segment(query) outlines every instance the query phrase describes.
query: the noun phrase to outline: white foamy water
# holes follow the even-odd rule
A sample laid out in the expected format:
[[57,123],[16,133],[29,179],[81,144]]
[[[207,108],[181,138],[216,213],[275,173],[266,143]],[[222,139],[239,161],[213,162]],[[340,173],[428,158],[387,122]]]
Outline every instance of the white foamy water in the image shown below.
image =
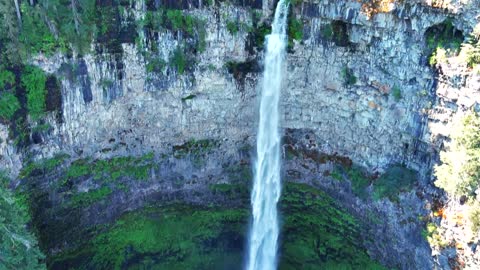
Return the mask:
[[247,270],[276,270],[277,263],[276,254],[277,256],[279,228],[277,209],[277,203],[280,197],[281,190],[280,167],[280,135],[278,130],[279,120],[279,100],[283,76],[283,64],[285,57],[287,42],[286,34],[288,6],[285,0],[280,0],[276,10],[271,34],[266,36],[266,49],[259,118],[259,125],[257,141],[257,157],[253,188],[251,196],[253,219],[249,240]]

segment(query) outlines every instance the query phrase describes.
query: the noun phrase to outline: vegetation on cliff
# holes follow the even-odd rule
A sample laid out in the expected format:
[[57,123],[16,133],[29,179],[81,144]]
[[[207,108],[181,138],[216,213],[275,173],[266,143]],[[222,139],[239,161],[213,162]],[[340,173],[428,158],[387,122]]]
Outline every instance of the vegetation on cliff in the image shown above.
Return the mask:
[[27,207],[23,202],[22,198],[14,195],[8,188],[9,181],[3,172],[0,172],[0,269],[45,269],[44,256],[39,249],[37,241],[34,235],[27,229],[27,224],[30,220]]
[[[204,206],[178,205],[153,205],[140,210],[127,213],[113,224],[108,224],[98,227],[91,240],[85,242],[78,248],[50,257],[48,266],[52,269],[63,269],[68,266],[77,269],[105,268],[112,269],[128,268],[133,269],[241,269],[243,260],[249,214],[247,205],[228,209],[218,206]],[[280,249],[281,257],[279,269],[336,269],[340,266],[344,269],[384,269],[371,260],[360,244],[359,221],[347,213],[325,193],[303,184],[287,183],[281,202],[281,207],[284,217],[284,223],[282,227],[282,245]],[[226,184],[220,188],[212,187],[218,192],[231,192]],[[241,191],[234,196],[248,196],[248,192]],[[232,190],[237,192],[240,186],[234,185]]]
[[480,184],[480,116],[474,112],[469,112],[461,121],[457,122],[455,127],[452,129],[451,140],[446,149],[440,153],[441,164],[436,166],[434,169],[436,179],[435,184],[446,191],[449,195],[457,197],[465,196],[466,200],[471,206],[470,220],[472,223],[472,230],[477,233],[480,228],[480,221],[479,217],[480,209],[480,204],[478,200]]
[[480,186],[479,178],[480,174],[480,118],[475,112],[469,112],[452,130],[451,141],[448,145],[448,148],[440,153],[441,164],[435,167],[435,175],[437,179],[435,183],[437,186],[442,188],[450,194],[459,196],[464,195],[472,198],[475,197],[477,190]]

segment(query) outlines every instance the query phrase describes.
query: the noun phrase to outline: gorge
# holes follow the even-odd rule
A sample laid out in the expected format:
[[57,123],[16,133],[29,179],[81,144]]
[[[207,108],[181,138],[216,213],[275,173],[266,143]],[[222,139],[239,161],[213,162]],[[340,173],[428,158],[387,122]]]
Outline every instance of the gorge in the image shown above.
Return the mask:
[[[248,248],[251,191],[255,177],[253,161],[258,157],[258,111],[265,58],[265,37],[270,33],[278,0],[146,0],[10,1],[0,2],[0,104],[0,269],[242,269]],[[476,165],[479,95],[478,19],[480,2],[476,0],[433,1],[429,0],[290,0],[287,21],[287,37],[282,94],[279,98],[280,175],[283,185],[278,207],[279,214],[278,269],[474,269],[480,266],[477,169]]]

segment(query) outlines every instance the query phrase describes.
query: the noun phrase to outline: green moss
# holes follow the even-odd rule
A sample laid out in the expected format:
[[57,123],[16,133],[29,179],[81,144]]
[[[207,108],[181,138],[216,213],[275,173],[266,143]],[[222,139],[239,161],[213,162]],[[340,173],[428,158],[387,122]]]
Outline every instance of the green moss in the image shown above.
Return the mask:
[[96,160],[92,161],[88,159],[82,159],[74,161],[66,171],[63,183],[65,184],[70,180],[80,177],[90,175],[97,181],[101,180],[105,182],[115,181],[122,177],[127,176],[135,179],[144,181],[148,179],[150,171],[154,166],[153,159],[154,157],[153,152],[140,157],[133,157],[129,156],[123,157],[116,157],[111,159],[101,160]]
[[330,174],[330,176],[334,179],[338,181],[342,181],[344,180],[341,172],[339,169],[335,168]]
[[247,183],[246,181],[240,184],[214,184],[209,186],[210,190],[216,194],[221,194],[225,195],[229,198],[233,199],[238,198],[244,199],[249,197],[249,190],[247,186],[248,181]]
[[[99,227],[92,239],[83,243],[79,248],[61,253],[49,258],[49,269],[123,269],[242,269],[249,217],[247,201],[241,208],[204,207],[181,205],[147,207],[141,210],[125,214],[113,224]],[[283,217],[279,269],[338,269],[334,267],[340,265],[346,269],[384,269],[369,258],[368,254],[360,246],[359,222],[346,212],[328,195],[308,185],[287,183],[281,201],[280,207]],[[245,196],[244,186],[221,184],[210,186],[211,191],[231,194],[232,199]]]
[[22,178],[28,177],[33,175],[35,171],[47,172],[51,171],[57,167],[64,163],[65,159],[69,158],[69,155],[63,153],[55,155],[53,158],[45,159],[41,160],[37,162],[32,162],[23,167],[20,173],[19,177]]
[[370,185],[370,180],[364,171],[358,167],[352,167],[347,170],[348,179],[351,181],[353,193],[361,198],[366,198],[367,196],[366,188]]
[[72,197],[70,202],[73,204],[73,207],[83,207],[87,206],[104,199],[112,193],[112,190],[108,187],[101,187],[101,188],[93,190],[86,192],[77,193]]
[[380,265],[372,261],[359,244],[360,233],[359,231],[360,225],[357,220],[346,212],[331,198],[326,194],[310,186],[303,184],[288,183],[281,199],[281,209],[285,219],[282,228],[282,240],[281,257],[279,269],[383,269]]
[[411,190],[413,188],[413,184],[417,181],[418,177],[416,172],[405,167],[400,165],[395,165],[391,167],[375,181],[373,186],[374,190],[373,196],[375,199],[379,199],[385,197],[389,198],[392,201],[397,201],[399,193]]
[[106,231],[96,236],[90,243],[78,250],[66,255],[56,257],[52,260],[51,269],[56,269],[72,265],[80,268],[109,269],[120,269],[126,266],[130,269],[221,269],[225,264],[237,267],[242,258],[243,240],[247,229],[248,211],[240,209],[205,208],[181,205],[169,207],[149,207],[139,212],[129,213],[120,218],[117,222]]

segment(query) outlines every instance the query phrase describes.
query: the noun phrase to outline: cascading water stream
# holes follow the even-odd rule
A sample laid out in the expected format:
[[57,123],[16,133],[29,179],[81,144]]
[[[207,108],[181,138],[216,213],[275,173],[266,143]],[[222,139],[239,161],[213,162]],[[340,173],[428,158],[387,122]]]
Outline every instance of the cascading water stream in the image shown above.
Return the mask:
[[262,87],[257,144],[257,157],[254,182],[251,198],[253,217],[253,223],[250,231],[247,270],[275,270],[277,263],[276,259],[279,230],[277,211],[277,203],[280,197],[281,190],[280,169],[280,136],[278,131],[279,119],[279,111],[278,107],[283,75],[283,65],[287,43],[286,30],[287,26],[288,0],[280,0],[277,5],[271,34],[266,36],[266,49]]

